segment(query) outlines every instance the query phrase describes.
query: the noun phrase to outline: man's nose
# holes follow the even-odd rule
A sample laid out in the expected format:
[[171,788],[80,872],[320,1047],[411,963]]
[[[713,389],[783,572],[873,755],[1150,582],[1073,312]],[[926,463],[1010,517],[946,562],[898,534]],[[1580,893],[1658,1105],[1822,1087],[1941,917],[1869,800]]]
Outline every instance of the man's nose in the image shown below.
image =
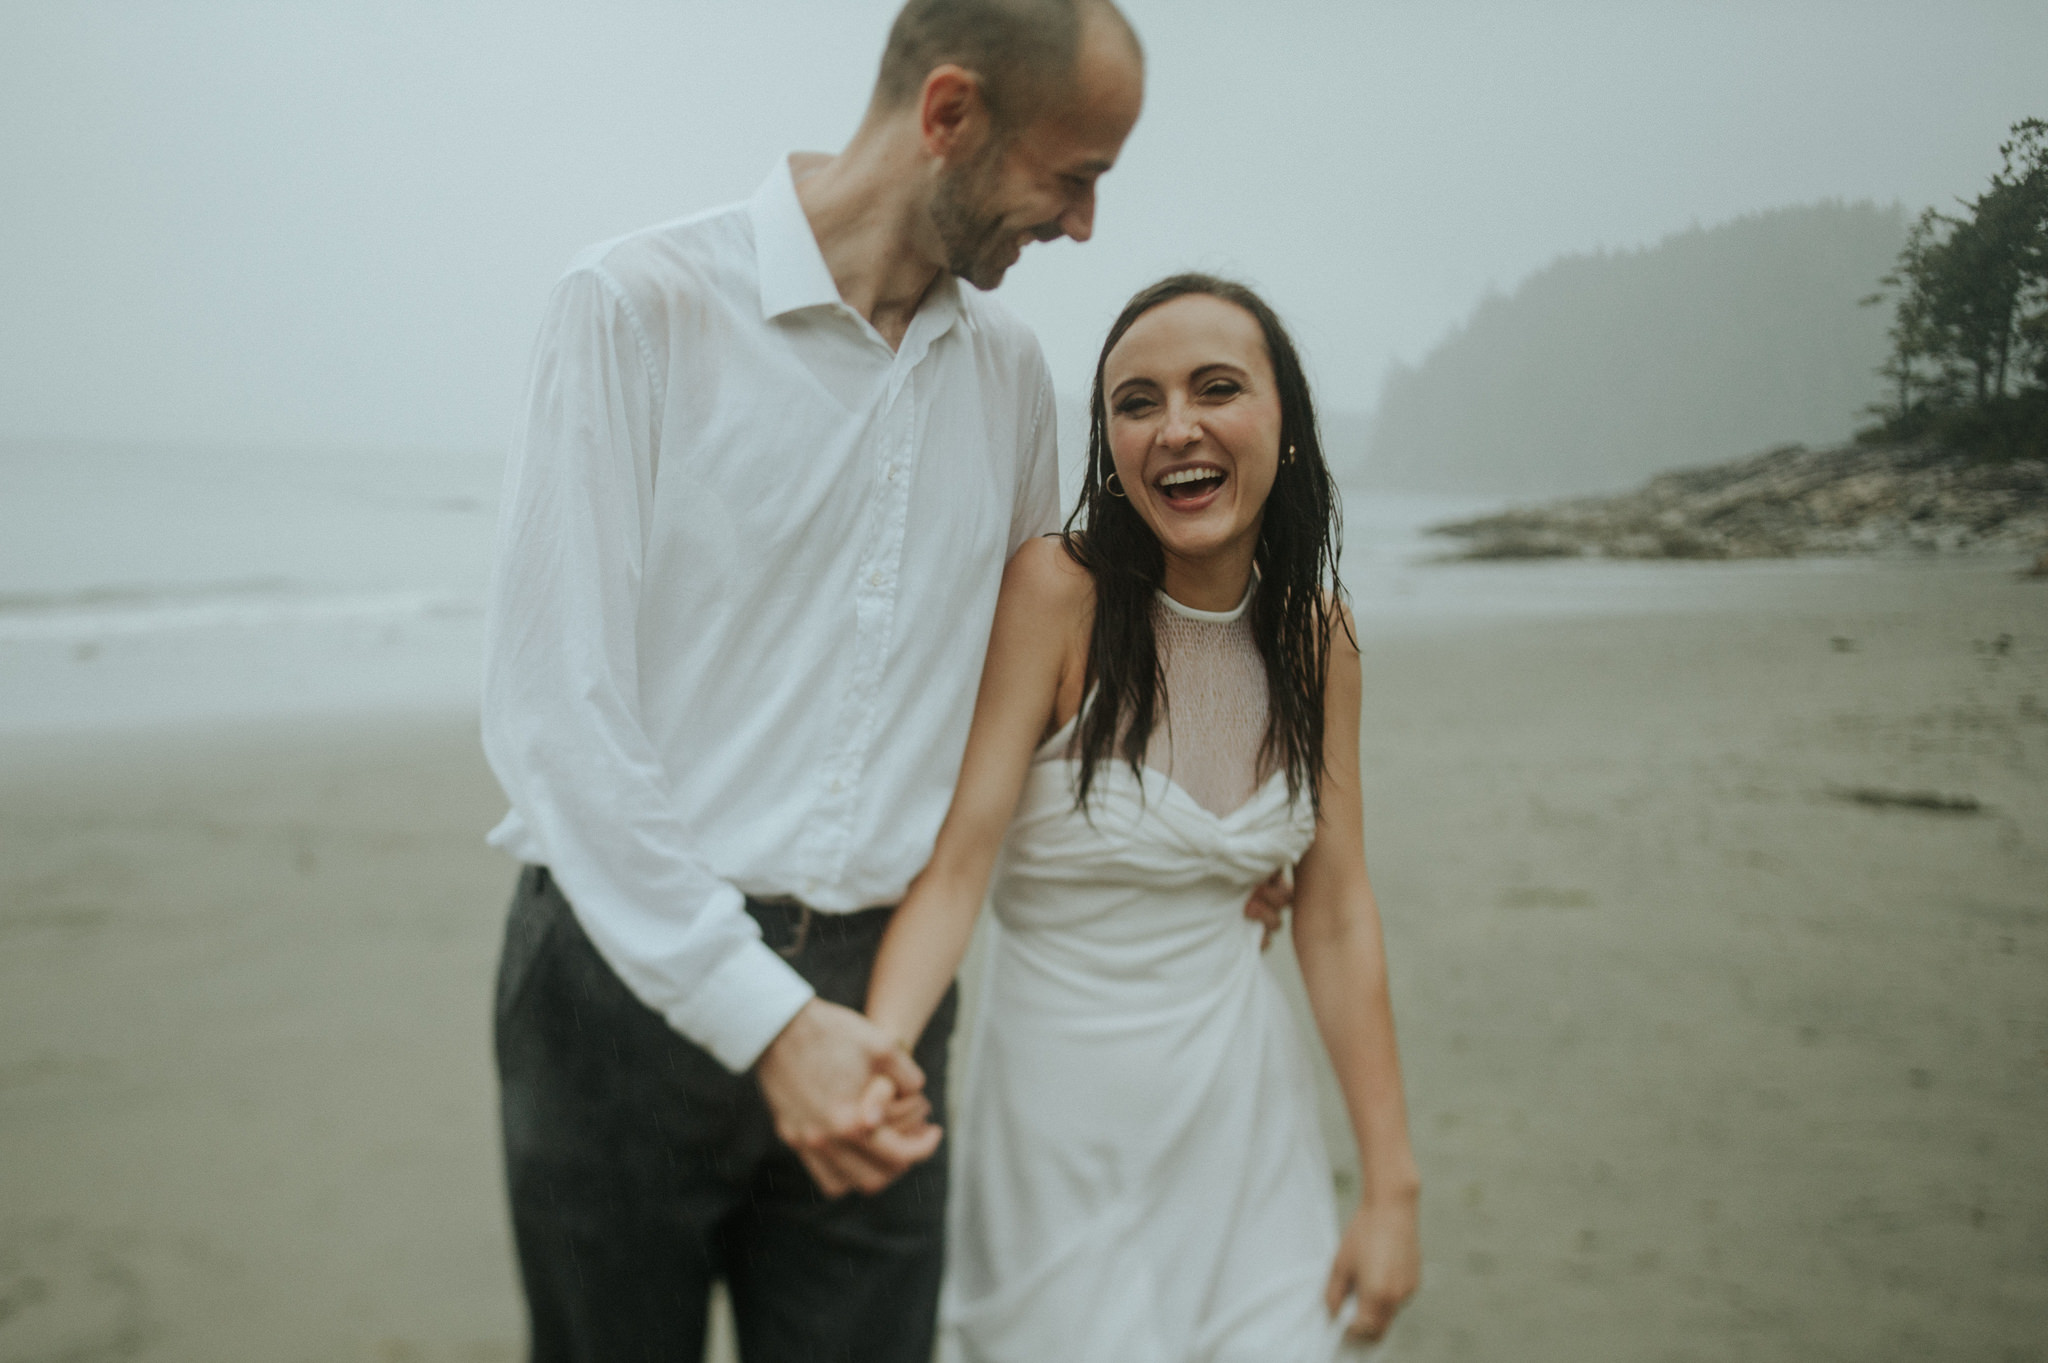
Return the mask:
[[1059,224],[1065,235],[1078,243],[1090,240],[1095,209],[1095,196],[1092,189],[1075,203],[1069,206],[1059,219]]

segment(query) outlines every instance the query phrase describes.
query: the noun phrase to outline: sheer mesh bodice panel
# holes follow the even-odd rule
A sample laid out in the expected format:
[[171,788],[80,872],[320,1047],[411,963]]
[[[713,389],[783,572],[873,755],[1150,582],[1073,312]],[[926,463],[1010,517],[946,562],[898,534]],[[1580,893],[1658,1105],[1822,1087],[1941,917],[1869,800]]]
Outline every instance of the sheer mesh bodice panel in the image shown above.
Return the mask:
[[1165,686],[1158,718],[1148,743],[1145,764],[1167,775],[1205,809],[1222,817],[1244,804],[1272,773],[1270,764],[1262,763],[1260,751],[1267,723],[1268,689],[1264,665],[1253,638],[1249,617],[1251,588],[1231,612],[1205,612],[1186,607],[1160,592],[1154,595],[1153,618]]

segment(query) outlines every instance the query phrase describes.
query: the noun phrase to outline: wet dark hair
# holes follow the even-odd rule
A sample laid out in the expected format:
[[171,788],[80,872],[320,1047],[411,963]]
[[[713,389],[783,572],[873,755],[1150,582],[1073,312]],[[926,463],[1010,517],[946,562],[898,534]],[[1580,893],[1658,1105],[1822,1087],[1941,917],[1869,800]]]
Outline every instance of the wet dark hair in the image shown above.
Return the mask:
[[979,76],[982,96],[995,128],[1014,131],[1044,111],[1045,102],[1065,89],[1079,56],[1085,19],[1097,11],[1113,19],[1136,51],[1136,34],[1110,0],[909,0],[894,19],[880,67],[873,101],[882,108],[898,108],[915,97],[932,69],[951,62]]
[[1209,295],[1241,308],[1259,322],[1281,406],[1280,464],[1264,510],[1255,554],[1256,586],[1248,617],[1268,680],[1268,721],[1261,751],[1262,763],[1286,772],[1289,794],[1298,798],[1304,789],[1320,812],[1319,784],[1324,768],[1324,695],[1331,643],[1338,628],[1348,629],[1337,567],[1341,549],[1341,514],[1335,486],[1325,461],[1310,391],[1294,344],[1275,312],[1249,287],[1205,274],[1185,273],[1164,279],[1137,293],[1117,316],[1102,347],[1092,384],[1087,460],[1081,495],[1061,534],[1067,553],[1094,578],[1096,601],[1083,689],[1088,700],[1077,728],[1077,804],[1085,806],[1097,764],[1114,753],[1138,772],[1165,693],[1154,626],[1154,593],[1162,583],[1164,560],[1160,543],[1127,499],[1110,494],[1105,481],[1114,470],[1107,433],[1103,370],[1110,352],[1140,316],[1165,303],[1189,295]]

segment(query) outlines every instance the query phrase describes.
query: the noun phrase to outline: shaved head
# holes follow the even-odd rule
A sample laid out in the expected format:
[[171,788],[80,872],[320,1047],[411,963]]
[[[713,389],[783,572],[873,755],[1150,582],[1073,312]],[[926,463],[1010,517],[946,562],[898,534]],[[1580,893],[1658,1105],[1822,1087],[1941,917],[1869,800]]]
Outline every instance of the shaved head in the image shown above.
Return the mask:
[[1024,124],[1070,88],[1087,26],[1093,20],[1105,19],[1135,57],[1142,55],[1135,32],[1110,0],[909,0],[894,21],[882,61],[873,101],[876,109],[898,109],[916,98],[931,70],[950,63],[976,74],[992,125],[1006,133]]

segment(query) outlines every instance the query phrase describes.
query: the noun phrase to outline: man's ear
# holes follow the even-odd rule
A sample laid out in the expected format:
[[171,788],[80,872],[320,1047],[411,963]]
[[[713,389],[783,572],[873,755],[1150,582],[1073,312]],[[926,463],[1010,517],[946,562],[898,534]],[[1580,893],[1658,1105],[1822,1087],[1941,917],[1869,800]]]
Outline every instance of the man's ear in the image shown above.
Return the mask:
[[921,90],[919,108],[921,137],[925,151],[941,160],[950,162],[978,151],[989,133],[989,116],[979,75],[956,64],[948,63],[935,67],[927,76]]

